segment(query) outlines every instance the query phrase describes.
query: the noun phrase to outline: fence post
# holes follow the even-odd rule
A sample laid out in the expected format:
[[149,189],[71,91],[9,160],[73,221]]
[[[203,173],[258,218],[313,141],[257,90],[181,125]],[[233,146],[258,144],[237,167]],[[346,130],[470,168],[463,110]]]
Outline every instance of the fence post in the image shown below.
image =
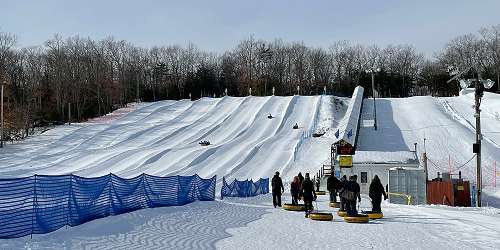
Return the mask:
[[66,229],[70,222],[71,206],[71,200],[73,192],[72,189],[72,179],[73,175],[71,173],[69,176],[69,181],[70,183],[68,193],[68,203],[67,216]]
[[36,186],[37,176],[35,173],[34,177],[33,192],[34,190],[33,195],[32,204],[33,202],[32,208],[33,206],[32,213],[32,221],[30,237],[32,239],[34,224],[34,220],[36,213]]

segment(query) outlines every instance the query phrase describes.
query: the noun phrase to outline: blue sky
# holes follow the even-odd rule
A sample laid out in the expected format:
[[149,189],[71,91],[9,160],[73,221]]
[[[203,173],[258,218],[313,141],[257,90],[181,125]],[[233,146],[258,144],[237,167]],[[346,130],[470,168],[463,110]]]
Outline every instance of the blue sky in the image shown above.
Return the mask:
[[342,40],[349,40],[356,43],[385,45],[390,44],[412,44],[420,51],[431,57],[435,51],[439,51],[451,38],[467,33],[475,33],[480,28],[500,24],[500,1],[496,0],[469,1],[459,0],[435,0],[399,1],[355,0],[333,1],[254,0],[240,1],[234,0],[176,1],[140,0],[132,1],[125,0],[119,1],[94,0],[78,1],[46,0],[42,1],[28,0],[7,1],[0,0],[0,31],[17,34],[20,46],[39,45],[57,33],[65,37],[75,35],[99,39],[109,36],[129,41],[140,46],[149,47],[154,45],[185,44],[192,42],[202,49],[215,52],[220,52],[234,47],[239,41],[252,35],[257,39],[271,40],[281,38],[286,41],[302,41],[311,46],[327,47],[335,41]]

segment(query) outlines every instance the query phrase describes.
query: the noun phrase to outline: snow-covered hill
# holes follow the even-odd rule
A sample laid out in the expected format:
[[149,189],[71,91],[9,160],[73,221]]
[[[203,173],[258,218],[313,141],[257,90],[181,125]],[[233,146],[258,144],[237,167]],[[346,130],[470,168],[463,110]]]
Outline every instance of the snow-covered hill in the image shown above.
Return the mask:
[[[424,137],[425,139],[425,149],[428,156],[429,178],[435,178],[438,172],[451,172],[458,175],[458,171],[462,171],[463,176],[475,182],[476,164],[475,159],[470,160],[474,155],[472,151],[472,145],[475,140],[475,121],[473,105],[474,101],[474,93],[470,93],[456,97],[436,98],[426,96],[406,98],[381,98],[376,100],[376,106],[378,126],[377,132],[371,127],[361,127],[358,144],[359,150],[374,151],[402,151],[413,150],[414,143],[418,143],[418,152],[420,157],[424,150]],[[484,187],[493,185],[494,163],[500,161],[500,104],[500,94],[485,93],[481,107],[481,117],[483,137],[482,147],[483,181]],[[373,100],[365,100],[363,115],[370,117],[373,112]]]
[[[107,119],[97,119],[90,122],[61,126],[20,143],[9,145],[0,152],[0,176],[6,177],[28,176],[34,174],[74,174],[91,177],[112,173],[125,177],[131,177],[143,173],[155,175],[187,175],[198,174],[203,177],[218,175],[220,181],[222,176],[239,179],[268,177],[278,170],[286,173],[290,170],[294,171],[295,160],[306,161],[313,157],[298,156],[300,147],[316,152],[314,161],[321,162],[328,158],[328,148],[322,146],[331,142],[328,138],[309,139],[304,136],[318,130],[333,130],[337,120],[341,119],[347,103],[339,104],[333,96],[249,97],[241,98],[232,97],[214,98],[205,98],[195,101],[184,100],[137,104],[126,114],[121,110],[115,111],[121,114],[113,120]],[[204,147],[197,144],[204,139],[211,142],[210,146]],[[291,129],[297,123],[300,129]],[[309,143],[303,144],[306,140],[320,143]],[[318,166],[314,165],[312,170],[316,171]],[[274,118],[268,119],[270,113]]]

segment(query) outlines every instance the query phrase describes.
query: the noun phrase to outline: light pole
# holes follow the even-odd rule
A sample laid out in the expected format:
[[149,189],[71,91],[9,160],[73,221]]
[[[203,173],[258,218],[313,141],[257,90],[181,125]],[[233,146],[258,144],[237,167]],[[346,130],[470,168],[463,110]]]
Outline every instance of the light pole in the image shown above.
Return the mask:
[[374,76],[375,72],[380,72],[380,68],[374,68],[366,70],[366,73],[370,73],[371,74],[372,90],[373,101],[374,113],[374,129],[377,130],[377,125],[376,108],[375,95],[375,91]]
[[[476,203],[477,207],[481,207],[482,178],[481,173],[481,143],[482,139],[480,119],[480,109],[481,99],[484,93],[484,88],[489,89],[495,84],[491,79],[482,80],[479,69],[475,69],[477,73],[477,79],[460,79],[458,80],[462,89],[468,88],[475,81],[475,112],[474,116],[476,121],[476,141],[473,145],[473,151],[476,155],[476,187],[477,185],[476,192]],[[465,73],[469,72],[470,68],[475,68],[471,66],[456,75],[451,79],[446,82],[448,83],[458,78]]]

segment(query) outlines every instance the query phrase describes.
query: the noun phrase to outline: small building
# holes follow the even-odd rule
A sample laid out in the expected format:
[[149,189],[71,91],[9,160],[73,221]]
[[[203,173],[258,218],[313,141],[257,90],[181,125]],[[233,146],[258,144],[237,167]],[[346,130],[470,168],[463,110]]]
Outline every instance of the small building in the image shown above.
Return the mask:
[[451,178],[449,174],[443,173],[443,178],[438,177],[432,180],[427,182],[427,204],[436,204],[452,206],[471,207],[470,182],[462,179],[460,172],[458,179]]
[[389,171],[389,186],[388,190],[391,195],[389,195],[389,202],[397,204],[406,204],[417,205],[426,204],[427,201],[426,196],[426,177],[425,172],[423,168],[403,168],[400,167],[396,168],[391,168]]
[[395,152],[373,151],[356,151],[353,157],[353,167],[349,168],[340,168],[341,174],[349,176],[354,175],[358,175],[358,182],[360,185],[362,194],[368,194],[371,181],[375,175],[378,175],[383,185],[386,186],[386,190],[388,190],[389,178],[389,170],[392,168],[400,168],[419,169],[419,160],[415,151],[399,151]]

